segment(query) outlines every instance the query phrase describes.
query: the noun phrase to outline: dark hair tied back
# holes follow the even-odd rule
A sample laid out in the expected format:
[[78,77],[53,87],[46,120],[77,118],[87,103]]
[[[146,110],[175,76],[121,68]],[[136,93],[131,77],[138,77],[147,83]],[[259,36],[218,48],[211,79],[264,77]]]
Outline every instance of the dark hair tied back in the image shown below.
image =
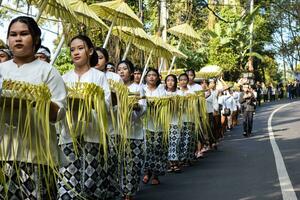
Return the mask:
[[125,59],[127,60],[123,60],[118,63],[117,68],[118,70],[119,65],[124,64],[126,65],[130,73],[131,74],[132,74],[130,78],[130,80],[133,80],[134,78],[133,74],[134,72],[134,67],[133,63],[129,60]]
[[158,78],[158,80],[156,84],[157,88],[161,83],[160,75],[157,69],[151,67],[149,68],[148,69],[146,73],[144,79],[145,84],[146,82],[146,80],[148,73],[152,71],[153,72],[155,72]]
[[95,49],[96,51],[100,51],[103,55],[106,61],[106,63],[109,62],[109,54],[107,50],[105,48],[101,47],[96,47]]
[[189,73],[187,72],[191,72],[194,76],[195,78],[195,70],[193,69],[188,69],[184,72],[187,74]]
[[90,58],[90,65],[91,67],[95,67],[97,65],[98,61],[98,56],[95,50],[95,48],[91,40],[88,36],[82,35],[78,35],[74,37],[73,37],[70,42],[71,43],[76,39],[78,39],[84,41],[87,46],[89,49],[93,49],[93,52]]
[[41,45],[41,31],[38,25],[34,19],[30,17],[26,16],[20,16],[16,18],[15,18],[11,21],[9,25],[7,35],[7,39],[9,36],[11,27],[14,23],[18,22],[26,24],[30,33],[30,34],[32,37],[33,45],[34,49],[34,53],[36,53],[40,47]]
[[129,60],[125,59],[127,60],[123,60],[118,63],[117,67],[121,64],[126,64],[126,65],[128,68],[130,72],[130,73],[134,73],[134,67],[133,63]]
[[166,91],[168,89],[167,86],[166,82],[167,84],[167,79],[170,77],[172,77],[174,81],[174,88],[172,88],[172,92],[175,92],[177,88],[177,83],[178,81],[176,75],[172,74],[170,74],[166,76],[165,81],[165,87]]
[[179,79],[184,76],[188,79],[186,80],[189,81],[189,78],[187,74],[185,73],[183,73],[178,76],[178,80],[181,80]]

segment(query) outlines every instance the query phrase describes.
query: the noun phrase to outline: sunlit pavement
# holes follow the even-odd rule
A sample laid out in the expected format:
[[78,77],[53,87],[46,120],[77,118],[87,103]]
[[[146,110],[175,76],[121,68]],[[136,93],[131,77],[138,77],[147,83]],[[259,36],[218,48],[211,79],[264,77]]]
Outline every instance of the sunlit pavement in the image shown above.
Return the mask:
[[[270,143],[267,123],[269,117],[273,110],[291,101],[285,100],[263,104],[257,111],[254,120],[254,127],[253,136],[246,138],[242,136],[242,129],[241,125],[226,133],[226,137],[221,142],[217,151],[212,151],[206,154],[206,158],[198,161],[191,167],[185,168],[183,173],[179,174],[168,174],[161,178],[161,182],[160,186],[143,185],[136,198],[139,200],[159,200],[163,199],[182,200],[197,199],[222,200],[226,199],[230,200],[239,199],[245,200],[256,199],[282,199],[282,195],[281,191],[272,148]],[[300,101],[294,101],[294,103],[278,111],[274,116],[272,122],[272,127],[276,141],[281,152],[292,184],[297,196],[300,197],[300,105]]]

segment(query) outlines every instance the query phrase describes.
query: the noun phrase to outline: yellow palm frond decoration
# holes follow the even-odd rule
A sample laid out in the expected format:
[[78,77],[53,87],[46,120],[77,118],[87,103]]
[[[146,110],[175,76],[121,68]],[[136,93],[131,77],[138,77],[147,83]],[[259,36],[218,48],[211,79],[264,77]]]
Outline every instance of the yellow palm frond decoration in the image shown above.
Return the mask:
[[[3,167],[6,162],[12,162],[17,169],[20,166],[16,162],[32,163],[39,167],[38,170],[46,176],[50,176],[49,169],[57,175],[56,167],[58,163],[57,150],[58,150],[55,132],[50,131],[50,124],[49,117],[51,98],[51,94],[49,88],[44,84],[37,85],[25,82],[8,80],[4,80],[2,87],[1,100],[0,98],[1,106],[0,127],[2,140],[0,147],[0,156],[2,163],[1,167]],[[1,182],[4,185],[10,181],[5,179],[3,168],[1,170]],[[54,183],[46,182],[48,186]],[[50,179],[46,179],[46,181],[50,181]],[[52,172],[51,175],[53,177]]]
[[148,35],[142,28],[138,28],[122,26],[117,26],[113,28],[112,33],[113,35],[117,36],[122,40],[123,40],[127,43],[128,43],[122,60],[124,60],[125,59],[127,55],[131,44],[142,50],[150,51],[151,49],[156,48],[154,43],[152,42],[150,37]]
[[116,0],[114,1],[110,1],[92,4],[91,3],[90,7],[100,18],[111,21],[111,24],[104,43],[103,46],[105,49],[106,47],[112,31],[112,29],[115,25],[133,27],[138,27],[142,28],[143,24],[139,18],[135,14],[131,8],[122,0]]
[[81,83],[77,82],[77,83],[68,84],[68,108],[66,114],[66,118],[69,131],[72,138],[75,149],[77,152],[77,138],[84,138],[88,134],[86,130],[94,130],[99,138],[99,148],[103,148],[104,154],[104,158],[107,159],[107,147],[108,142],[107,139],[108,126],[107,117],[107,111],[104,99],[104,92],[102,88],[93,83]]
[[[33,5],[37,7],[38,8],[40,13],[45,13],[48,15],[56,17],[54,18],[65,20],[71,22],[76,20],[76,16],[70,5],[70,4],[69,0],[29,0],[28,3],[29,5]],[[39,16],[37,19],[38,22],[39,18]]]
[[2,48],[6,48],[6,44],[3,42],[4,41],[0,39],[0,50]]
[[[168,45],[163,40],[159,35],[152,35],[154,36],[150,36],[151,40],[155,45],[155,48],[151,49],[145,49],[145,50],[150,52],[150,53],[147,59],[142,75],[140,83],[141,84],[143,80],[149,65],[151,59],[153,55],[157,57],[163,57],[167,59],[171,58],[173,55],[173,54],[170,49]],[[143,48],[138,45],[137,44],[138,48]]]
[[184,24],[178,25],[171,28],[167,30],[170,33],[176,36],[181,39],[191,40],[189,41],[194,42],[201,39],[199,35],[189,24],[185,23]]
[[154,56],[167,58],[171,58],[173,55],[166,42],[164,42],[162,38],[157,35],[155,35],[151,36],[152,43],[153,42],[156,46],[156,48],[151,50],[151,51]]
[[133,11],[123,0],[116,0],[114,1],[108,1],[99,3],[91,4],[90,7],[100,18],[108,20],[112,22],[117,25],[133,27],[143,27],[143,24],[136,14]]
[[207,79],[210,78],[218,77],[222,75],[222,68],[216,65],[209,65],[207,66],[206,66],[200,69],[200,71],[196,73],[196,76],[199,77]]
[[173,46],[167,43],[166,44],[167,46],[170,51],[172,52],[173,56],[174,56],[186,59],[189,57],[180,51],[180,50]]
[[132,126],[132,121],[131,116],[132,118],[133,110],[134,106],[138,103],[140,93],[137,97],[136,95],[131,95],[126,85],[123,84],[112,80],[109,80],[109,84],[111,89],[115,94],[117,99],[117,114],[115,115],[111,108],[111,116],[113,117],[112,122],[113,120],[113,126],[116,133],[118,134],[119,140],[117,147],[119,153],[121,154],[125,152],[129,134],[130,130]]
[[98,26],[103,27],[107,29],[109,29],[107,26],[96,14],[88,5],[85,1],[79,0],[69,0],[70,7],[77,17],[76,19],[87,26]]
[[150,97],[148,98],[147,99],[147,115],[145,123],[147,124],[148,120],[152,120],[154,125],[155,129],[157,129],[161,127],[163,131],[163,143],[168,146],[169,133],[170,125],[172,118],[172,114],[171,114],[173,110],[172,101],[172,97]]
[[[204,91],[198,91],[193,97],[191,103],[195,106],[197,106],[197,109],[194,115],[195,119],[195,125],[196,131],[199,131],[204,134],[207,134],[209,129],[209,126],[207,118],[206,103],[205,95]],[[200,119],[200,121],[198,120],[196,119]]]
[[[177,50],[179,50],[181,43],[184,40],[189,40],[192,42],[194,42],[200,40],[200,36],[198,34],[189,24],[185,23],[184,24],[178,25],[173,27],[169,29],[168,28],[168,32],[178,37],[179,38],[178,47],[177,45]],[[173,58],[169,69],[168,74],[170,74],[173,68],[176,58],[178,55],[175,54]]]

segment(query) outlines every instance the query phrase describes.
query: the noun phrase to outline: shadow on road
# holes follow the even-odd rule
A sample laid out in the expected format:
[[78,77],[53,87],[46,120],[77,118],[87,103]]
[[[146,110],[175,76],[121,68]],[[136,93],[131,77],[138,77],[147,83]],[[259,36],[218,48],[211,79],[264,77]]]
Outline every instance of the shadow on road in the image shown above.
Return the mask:
[[[192,167],[185,168],[183,173],[179,174],[168,174],[161,178],[161,185],[157,186],[146,185],[142,185],[141,189],[137,196],[136,200],[160,200],[164,199],[179,200],[201,199],[218,200],[233,200],[238,199],[242,200],[261,199],[269,199],[271,200],[282,199],[273,153],[269,140],[267,124],[268,119],[272,111],[276,108],[288,102],[289,101],[278,101],[264,104],[262,107],[258,108],[254,120],[254,127],[253,136],[246,138],[242,136],[242,129],[241,125],[234,128],[231,132],[227,132],[225,138],[221,142],[218,150],[207,153],[205,158],[196,162]],[[300,181],[300,170],[295,168],[300,165],[300,139],[294,140],[290,140],[286,138],[279,138],[283,132],[289,131],[290,127],[284,126],[286,122],[278,123],[284,127],[276,127],[273,131],[278,139],[278,144],[283,147],[283,155],[287,154],[290,155],[283,158],[287,161],[287,168],[294,171],[293,176],[297,176]],[[298,187],[300,182],[295,182]],[[294,123],[300,120],[297,118]]]

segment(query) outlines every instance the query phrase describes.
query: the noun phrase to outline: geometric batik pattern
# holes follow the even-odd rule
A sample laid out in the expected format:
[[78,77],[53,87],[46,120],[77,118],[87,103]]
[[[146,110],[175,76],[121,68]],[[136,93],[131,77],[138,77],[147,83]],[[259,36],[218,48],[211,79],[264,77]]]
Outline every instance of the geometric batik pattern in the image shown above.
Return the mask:
[[103,183],[106,178],[106,174],[104,169],[105,165],[105,160],[103,154],[103,152],[99,150],[100,149],[99,143],[81,142],[81,146],[77,145],[77,150],[76,154],[74,148],[73,143],[65,144],[61,145],[64,154],[68,160],[67,165],[61,166],[59,170],[58,187],[58,194],[57,196],[59,200],[84,199],[101,199],[105,194],[105,190],[100,187]]
[[209,144],[211,145],[216,142],[217,138],[215,132],[216,132],[214,128],[214,118],[213,113],[209,113],[208,116],[207,120],[208,120],[209,127],[207,131],[208,131]]
[[122,190],[120,184],[120,176],[120,155],[118,152],[118,146],[120,138],[118,135],[110,135],[108,138],[108,146],[109,146],[108,150],[108,154],[107,167],[105,171],[105,175],[104,182],[100,185],[103,190],[105,190],[105,199],[113,200],[117,199],[121,196],[122,192]]
[[51,170],[47,166],[21,162],[17,161],[9,161],[1,164],[1,174],[5,175],[4,180],[0,180],[5,182],[5,185],[0,184],[0,199],[19,200],[34,200],[55,199],[56,189],[56,185],[54,176]]
[[180,130],[178,126],[179,125],[175,125],[171,124],[170,127],[169,139],[169,143],[168,160],[171,161],[179,161],[180,145]]
[[180,160],[183,161],[191,161],[194,159],[194,155],[196,143],[195,134],[194,135],[195,129],[195,124],[190,122],[184,122],[181,129],[181,133],[180,152]]
[[155,132],[147,131],[146,134],[146,157],[145,161],[144,170],[146,173],[149,172],[156,176],[164,175],[166,171],[167,167],[168,148],[166,147],[169,145],[164,145],[163,142],[163,132]]
[[144,160],[144,141],[142,140],[134,139],[130,139],[126,148],[124,159],[122,163],[124,164],[123,166],[122,183],[122,187],[123,195],[132,196],[134,196],[137,192],[139,188],[142,173],[142,169]]

